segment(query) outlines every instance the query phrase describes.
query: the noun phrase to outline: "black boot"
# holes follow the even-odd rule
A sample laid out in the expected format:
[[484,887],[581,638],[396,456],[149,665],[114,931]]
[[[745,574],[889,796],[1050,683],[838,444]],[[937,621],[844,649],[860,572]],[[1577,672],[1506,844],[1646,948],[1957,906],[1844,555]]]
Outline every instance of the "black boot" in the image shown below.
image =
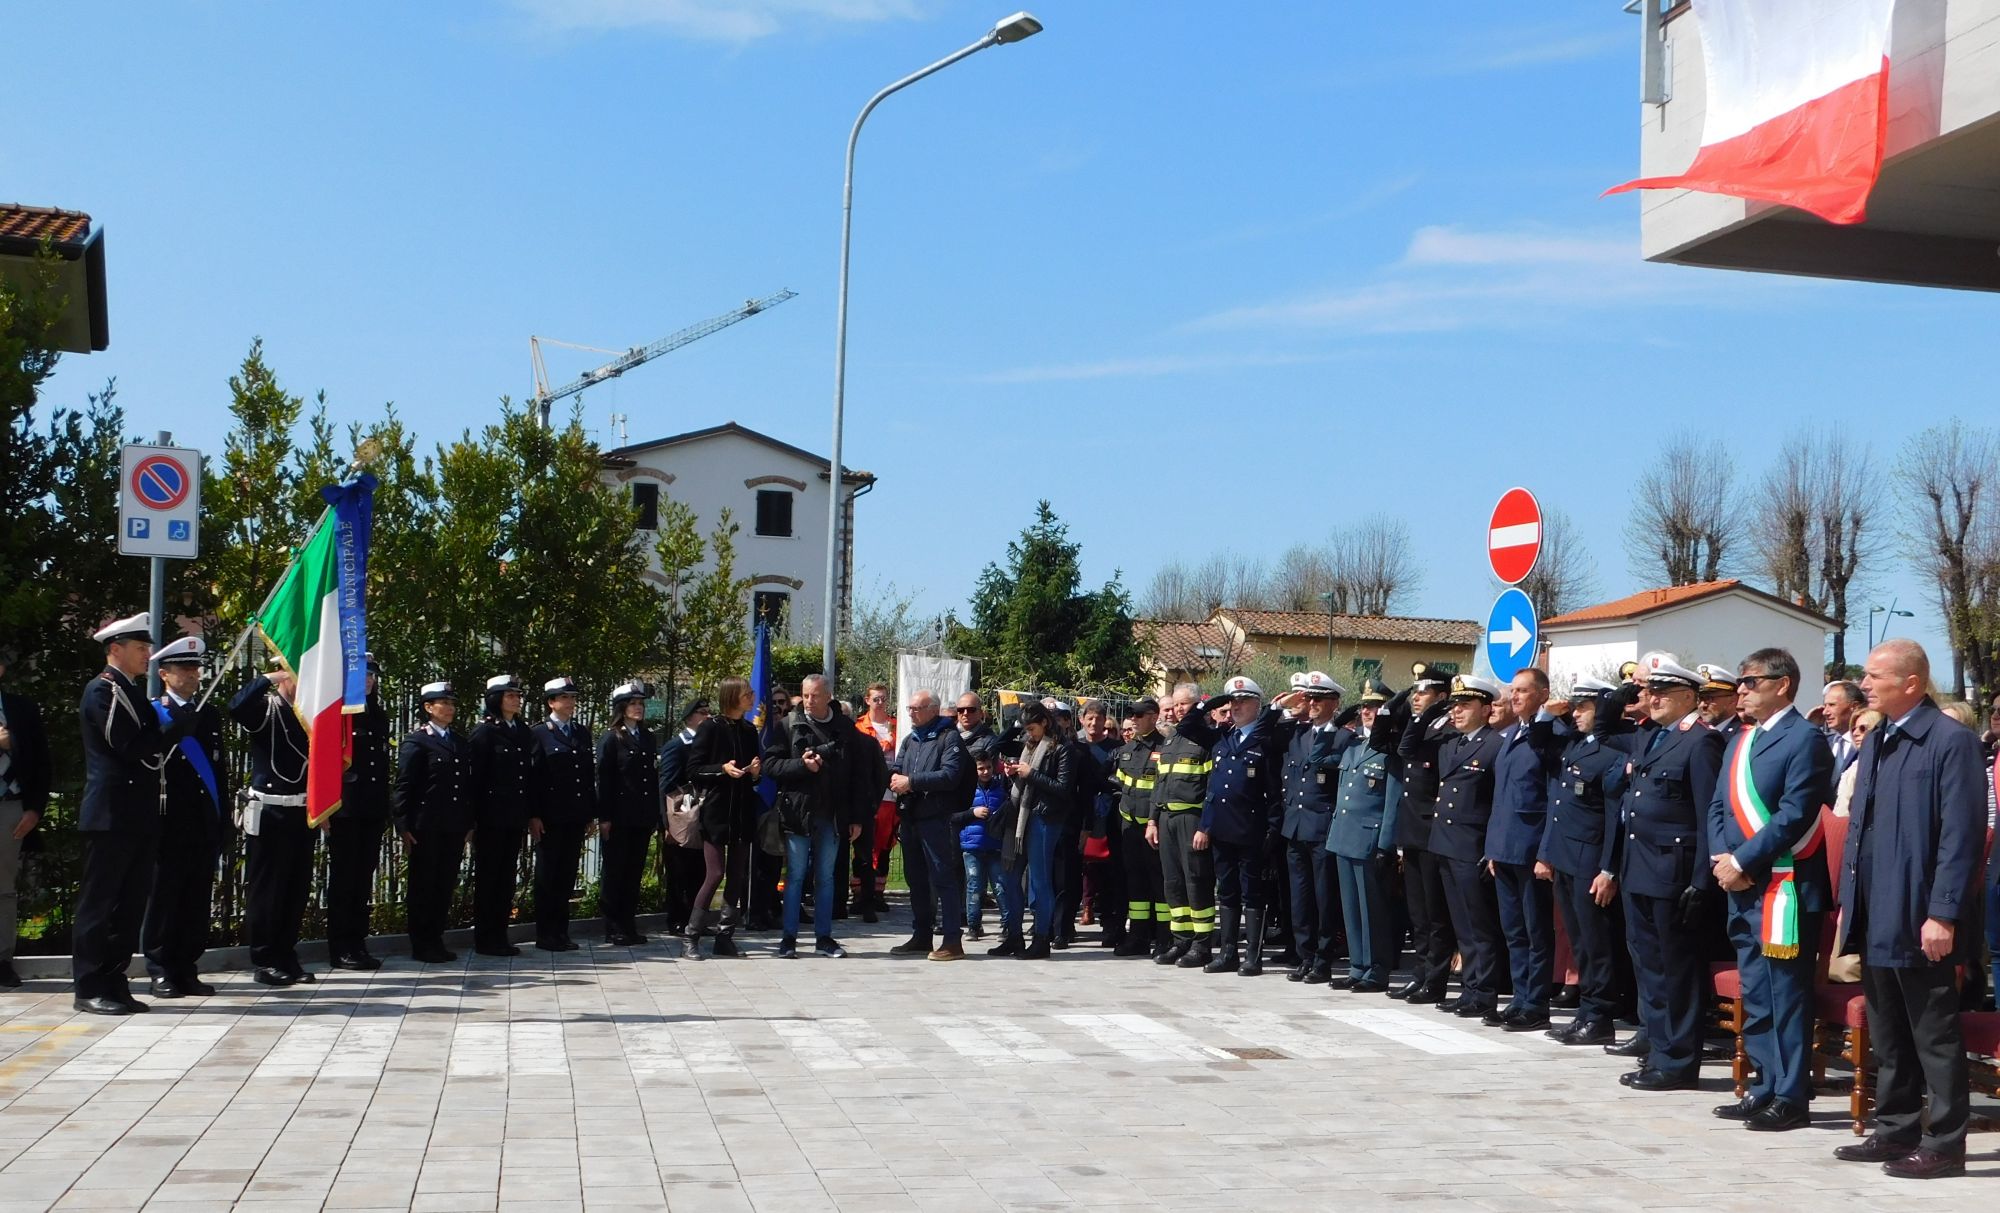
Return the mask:
[[1238,972],[1240,976],[1256,976],[1262,974],[1262,953],[1263,937],[1262,930],[1264,914],[1263,910],[1250,910],[1244,914],[1245,922],[1244,933],[1246,944]]
[[1051,940],[1049,936],[1037,933],[1034,937],[1031,944],[1025,949],[1018,953],[1019,958],[1026,960],[1045,960],[1051,957]]
[[698,946],[707,915],[706,907],[696,907],[690,913],[684,936],[685,954],[683,959],[699,961],[703,958]]
[[1019,931],[1003,931],[1002,939],[997,945],[987,950],[987,954],[993,956],[1015,956],[1021,953],[1026,947],[1022,936]]
[[1240,912],[1236,907],[1218,906],[1217,910],[1218,932],[1221,938],[1221,950],[1202,968],[1205,973],[1220,973],[1235,970],[1239,965]]
[[1187,934],[1172,934],[1157,942],[1160,945],[1153,958],[1155,963],[1164,966],[1176,965],[1188,954],[1194,943],[1194,936]]
[[1121,957],[1130,957],[1156,954],[1157,948],[1153,942],[1154,926],[1151,922],[1134,922],[1128,928],[1123,938],[1116,946],[1114,955]]
[[1212,952],[1212,933],[1190,936],[1189,945],[1174,963],[1178,968],[1191,969],[1203,969],[1210,963]]

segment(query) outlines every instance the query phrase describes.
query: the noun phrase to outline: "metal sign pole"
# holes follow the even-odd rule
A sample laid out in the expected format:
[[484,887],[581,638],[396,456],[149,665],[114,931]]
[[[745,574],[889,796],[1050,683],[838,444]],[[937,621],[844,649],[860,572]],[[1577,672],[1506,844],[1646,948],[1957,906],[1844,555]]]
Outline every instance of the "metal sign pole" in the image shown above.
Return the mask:
[[[156,650],[165,640],[165,588],[168,560],[161,556],[152,556],[150,560],[150,577],[149,608],[152,627],[152,642]],[[163,694],[163,685],[158,664],[149,665],[147,686],[149,698],[157,699]],[[156,435],[156,444],[169,447],[174,440],[170,432],[162,431]],[[199,475],[198,468],[194,474]]]

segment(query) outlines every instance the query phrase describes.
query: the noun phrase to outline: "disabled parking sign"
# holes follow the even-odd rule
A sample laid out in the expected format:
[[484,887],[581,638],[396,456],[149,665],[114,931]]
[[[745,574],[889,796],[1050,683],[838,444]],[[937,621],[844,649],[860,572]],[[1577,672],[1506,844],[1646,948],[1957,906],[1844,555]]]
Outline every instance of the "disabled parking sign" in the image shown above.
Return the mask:
[[120,494],[119,553],[125,555],[193,559],[199,555],[200,477],[202,454],[194,449],[132,443],[122,448]]

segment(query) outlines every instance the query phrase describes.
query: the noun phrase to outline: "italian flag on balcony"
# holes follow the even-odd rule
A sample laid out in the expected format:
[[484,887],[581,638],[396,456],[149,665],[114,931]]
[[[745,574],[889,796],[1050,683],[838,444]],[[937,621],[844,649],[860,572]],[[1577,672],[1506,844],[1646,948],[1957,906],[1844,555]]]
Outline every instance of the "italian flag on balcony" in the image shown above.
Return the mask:
[[1698,23],[1708,89],[1702,143],[1691,165],[1682,174],[1633,180],[1606,191],[1682,188],[1794,206],[1837,224],[1860,223],[1883,160],[1886,139],[1890,41],[1894,0],[1693,0],[1693,17]]
[[316,827],[340,807],[344,773],[352,757],[352,727],[346,716],[366,710],[365,584],[375,478],[366,474],[348,483],[320,490],[329,507],[252,624],[297,684],[292,703],[309,737],[306,797],[308,823]]

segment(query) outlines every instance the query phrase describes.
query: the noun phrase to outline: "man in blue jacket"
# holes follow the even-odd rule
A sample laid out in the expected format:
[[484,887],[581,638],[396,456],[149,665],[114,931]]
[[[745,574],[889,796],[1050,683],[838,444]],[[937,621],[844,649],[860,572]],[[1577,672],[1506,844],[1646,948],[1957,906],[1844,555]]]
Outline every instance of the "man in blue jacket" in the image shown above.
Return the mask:
[[[1220,695],[1204,701],[1179,724],[1180,736],[1209,747],[1212,766],[1193,846],[1196,851],[1214,848],[1217,886],[1216,901],[1222,949],[1203,969],[1211,974],[1235,970],[1240,976],[1259,976],[1265,896],[1262,867],[1266,839],[1279,823],[1283,805],[1279,748],[1271,732],[1277,711],[1265,709],[1260,686],[1245,676],[1228,678]],[[1220,728],[1211,721],[1210,712],[1227,703],[1231,723]],[[1241,938],[1250,940],[1238,963],[1238,949]]]
[[[1920,645],[1899,638],[1878,646],[1867,658],[1862,688],[1885,721],[1862,744],[1840,879],[1846,931],[1859,945],[1868,1021],[1878,1064],[1875,1133],[1834,1151],[1844,1161],[1879,1161],[1889,1175],[1921,1179],[1964,1174],[1964,1138],[1969,1118],[1967,1066],[1958,1018],[1957,964],[1976,963],[1985,799],[1983,759],[1977,735],[1946,718],[1928,697],[1929,661]],[[1926,1094],[1930,1111],[1928,1132],[1921,1131]]]
[[1291,924],[1299,961],[1287,980],[1317,984],[1329,983],[1342,921],[1339,882],[1326,844],[1340,790],[1341,753],[1357,741],[1356,734],[1336,722],[1344,689],[1321,670],[1303,676],[1293,691],[1275,701],[1280,708],[1303,707],[1297,719],[1274,722],[1281,745],[1282,820],[1280,826],[1290,887]]
[[1506,1031],[1542,1030],[1548,1028],[1554,957],[1553,884],[1537,876],[1534,866],[1542,844],[1548,808],[1548,782],[1559,762],[1560,750],[1550,715],[1542,710],[1549,697],[1550,683],[1545,670],[1530,668],[1517,672],[1507,691],[1513,722],[1502,727],[1494,775],[1494,802],[1486,833],[1486,855],[1491,861],[1500,922],[1507,947],[1513,994],[1512,1004],[1502,1014]]
[[[903,737],[888,788],[901,798],[901,813],[905,828],[905,876],[910,888],[914,922],[912,939],[891,949],[895,954],[926,953],[932,961],[947,961],[963,958],[964,873],[951,818],[971,804],[971,763],[954,723],[940,715],[937,696],[929,690],[913,691],[907,706],[912,727]],[[941,924],[943,944],[932,950],[932,933]],[[920,854],[921,862],[909,862]]]
[[1761,649],[1739,665],[1739,702],[1749,726],[1730,740],[1707,817],[1712,875],[1729,896],[1729,933],[1737,951],[1744,1012],[1743,1040],[1758,1075],[1744,1099],[1716,1111],[1754,1131],[1784,1131],[1809,1125],[1811,1001],[1822,916],[1832,905],[1819,814],[1832,800],[1833,757],[1820,734],[1793,707],[1801,670],[1792,655],[1783,649]]

